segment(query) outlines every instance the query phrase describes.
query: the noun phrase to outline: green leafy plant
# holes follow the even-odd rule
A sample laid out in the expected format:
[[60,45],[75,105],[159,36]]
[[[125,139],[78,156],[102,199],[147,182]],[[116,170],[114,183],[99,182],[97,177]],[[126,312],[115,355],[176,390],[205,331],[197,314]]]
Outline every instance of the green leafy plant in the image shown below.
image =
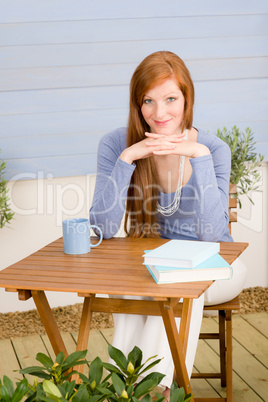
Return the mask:
[[146,376],[137,384],[138,377],[159,363],[161,359],[157,359],[147,364],[151,360],[157,356],[150,357],[146,362],[142,364],[142,352],[138,347],[134,347],[127,357],[118,349],[110,345],[109,344],[108,351],[110,356],[118,366],[115,366],[109,363],[103,363],[105,369],[111,373],[112,384],[110,388],[113,394],[112,396],[108,398],[111,401],[120,401],[122,402],[127,400],[135,402],[142,398],[145,398],[149,400],[149,393],[160,383],[164,376],[163,374],[156,372],[151,373]]
[[14,215],[9,206],[9,200],[8,193],[7,182],[4,178],[4,176],[6,168],[6,162],[0,160],[0,228],[3,228],[5,224],[10,222]]
[[253,134],[250,128],[246,128],[245,132],[241,132],[235,125],[229,132],[225,126],[222,130],[217,129],[217,136],[229,145],[231,152],[231,171],[230,182],[237,185],[237,193],[236,195],[240,209],[242,205],[241,198],[242,195],[246,195],[253,204],[253,202],[250,196],[250,191],[259,191],[259,186],[261,177],[259,169],[264,158],[263,155],[255,153],[255,144]]
[[87,351],[81,351],[70,354],[66,359],[63,352],[61,352],[57,355],[55,364],[50,357],[42,353],[38,353],[36,356],[36,360],[40,362],[44,366],[33,366],[20,370],[20,374],[28,374],[33,375],[37,377],[52,381],[56,385],[61,384],[65,381],[69,379],[73,374],[79,373],[71,368],[75,366],[85,364],[88,362],[83,358],[85,358]]
[[[157,372],[153,372],[145,376],[144,375],[147,371],[155,366],[162,359],[155,359],[156,356],[150,358],[144,363],[142,363],[142,352],[138,347],[134,347],[127,357],[119,350],[109,344],[108,350],[110,357],[114,360],[115,364],[107,363],[102,362],[98,356],[90,363],[88,376],[77,372],[72,368],[78,365],[89,363],[85,360],[87,351],[75,352],[65,358],[62,352],[57,355],[55,362],[48,356],[42,353],[37,354],[36,359],[43,366],[33,366],[19,370],[21,374],[29,374],[35,377],[34,384],[30,386],[26,378],[22,380],[14,387],[12,381],[5,375],[2,383],[0,379],[0,401],[9,402],[18,402],[22,400],[26,402],[45,401],[54,401],[59,402],[63,401],[82,402],[101,402],[105,400],[109,402],[138,402],[141,400],[144,402],[152,402],[152,398],[150,394],[162,380],[164,375]],[[179,388],[176,383],[172,383],[170,402],[188,402],[193,398],[191,394],[185,396],[184,388]],[[166,398],[161,394],[157,392],[154,400],[157,402],[163,402]],[[71,380],[72,374],[78,374],[79,381]],[[40,378],[42,382],[37,382],[36,377]],[[144,376],[139,382],[140,375]]]
[[15,402],[20,401],[26,396],[29,391],[29,385],[27,379],[24,379],[19,382],[15,388],[12,382],[7,376],[3,376],[3,380],[2,382],[0,378],[0,401],[9,402]]

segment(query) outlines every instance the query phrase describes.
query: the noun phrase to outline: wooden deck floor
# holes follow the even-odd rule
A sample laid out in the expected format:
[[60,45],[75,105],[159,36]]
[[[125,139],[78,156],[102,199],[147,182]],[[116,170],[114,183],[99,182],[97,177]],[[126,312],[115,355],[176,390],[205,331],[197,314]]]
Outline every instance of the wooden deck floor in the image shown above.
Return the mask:
[[[233,315],[233,354],[234,358],[233,365],[234,397],[234,402],[247,402],[268,401],[268,313],[254,313],[256,314],[238,315]],[[15,380],[21,378],[19,373],[12,371],[32,365],[38,365],[35,359],[37,352],[49,353],[52,359],[56,358],[46,335],[33,335],[25,337],[0,340],[0,379],[4,374]],[[218,341],[203,341],[199,340],[194,370],[199,371],[214,371],[219,369]],[[88,360],[93,360],[98,354],[104,362],[108,360],[107,344],[112,342],[113,334],[113,329],[105,329],[100,331],[95,330],[91,331],[88,349]],[[225,396],[225,389],[220,387],[219,379],[208,380],[195,379],[191,381],[193,392],[196,397],[210,397]],[[74,351],[78,333],[62,333],[69,354]],[[203,331],[215,331],[217,323],[216,317],[203,318]],[[31,383],[34,378],[30,378]]]

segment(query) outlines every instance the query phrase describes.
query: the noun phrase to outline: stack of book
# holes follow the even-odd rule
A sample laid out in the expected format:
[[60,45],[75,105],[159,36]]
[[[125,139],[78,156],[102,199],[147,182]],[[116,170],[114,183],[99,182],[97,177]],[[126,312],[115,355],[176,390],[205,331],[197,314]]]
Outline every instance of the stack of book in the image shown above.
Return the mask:
[[144,263],[154,279],[158,284],[183,282],[202,281],[224,279],[228,279],[232,277],[232,267],[219,255],[220,247],[219,243],[198,241],[178,240],[172,240],[153,250],[145,251],[144,258]]

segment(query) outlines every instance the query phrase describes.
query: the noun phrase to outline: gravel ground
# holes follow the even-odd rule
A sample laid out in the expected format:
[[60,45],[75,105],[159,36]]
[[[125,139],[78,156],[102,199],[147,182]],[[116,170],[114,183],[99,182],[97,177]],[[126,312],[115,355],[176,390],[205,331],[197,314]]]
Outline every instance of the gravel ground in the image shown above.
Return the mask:
[[[25,312],[19,312],[0,314],[0,339],[15,337],[26,336],[32,334],[41,334],[45,333],[42,323],[36,310],[32,310]],[[268,312],[268,288],[258,287],[244,289],[240,296],[241,308],[235,313],[242,314],[257,312]],[[82,304],[77,304],[69,306],[61,307],[52,309],[60,330],[65,332],[78,331],[82,309]],[[110,328],[114,326],[112,315],[113,314],[93,313],[91,328],[93,329]]]

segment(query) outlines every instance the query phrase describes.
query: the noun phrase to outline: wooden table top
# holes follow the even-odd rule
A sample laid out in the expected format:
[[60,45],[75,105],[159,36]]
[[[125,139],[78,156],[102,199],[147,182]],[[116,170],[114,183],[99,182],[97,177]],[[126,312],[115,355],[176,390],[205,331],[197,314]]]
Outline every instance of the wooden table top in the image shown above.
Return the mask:
[[[170,297],[179,297],[198,298],[213,282],[211,281],[157,285],[143,263],[144,250],[154,249],[169,240],[159,239],[114,238],[104,241],[96,248],[91,249],[90,253],[82,255],[65,255],[63,249],[63,240],[60,238],[29,256],[5,269],[0,272],[0,286],[9,290],[34,290],[55,291],[98,294],[146,296],[157,298]],[[245,249],[249,245],[246,243],[221,243],[220,253],[230,265]]]

